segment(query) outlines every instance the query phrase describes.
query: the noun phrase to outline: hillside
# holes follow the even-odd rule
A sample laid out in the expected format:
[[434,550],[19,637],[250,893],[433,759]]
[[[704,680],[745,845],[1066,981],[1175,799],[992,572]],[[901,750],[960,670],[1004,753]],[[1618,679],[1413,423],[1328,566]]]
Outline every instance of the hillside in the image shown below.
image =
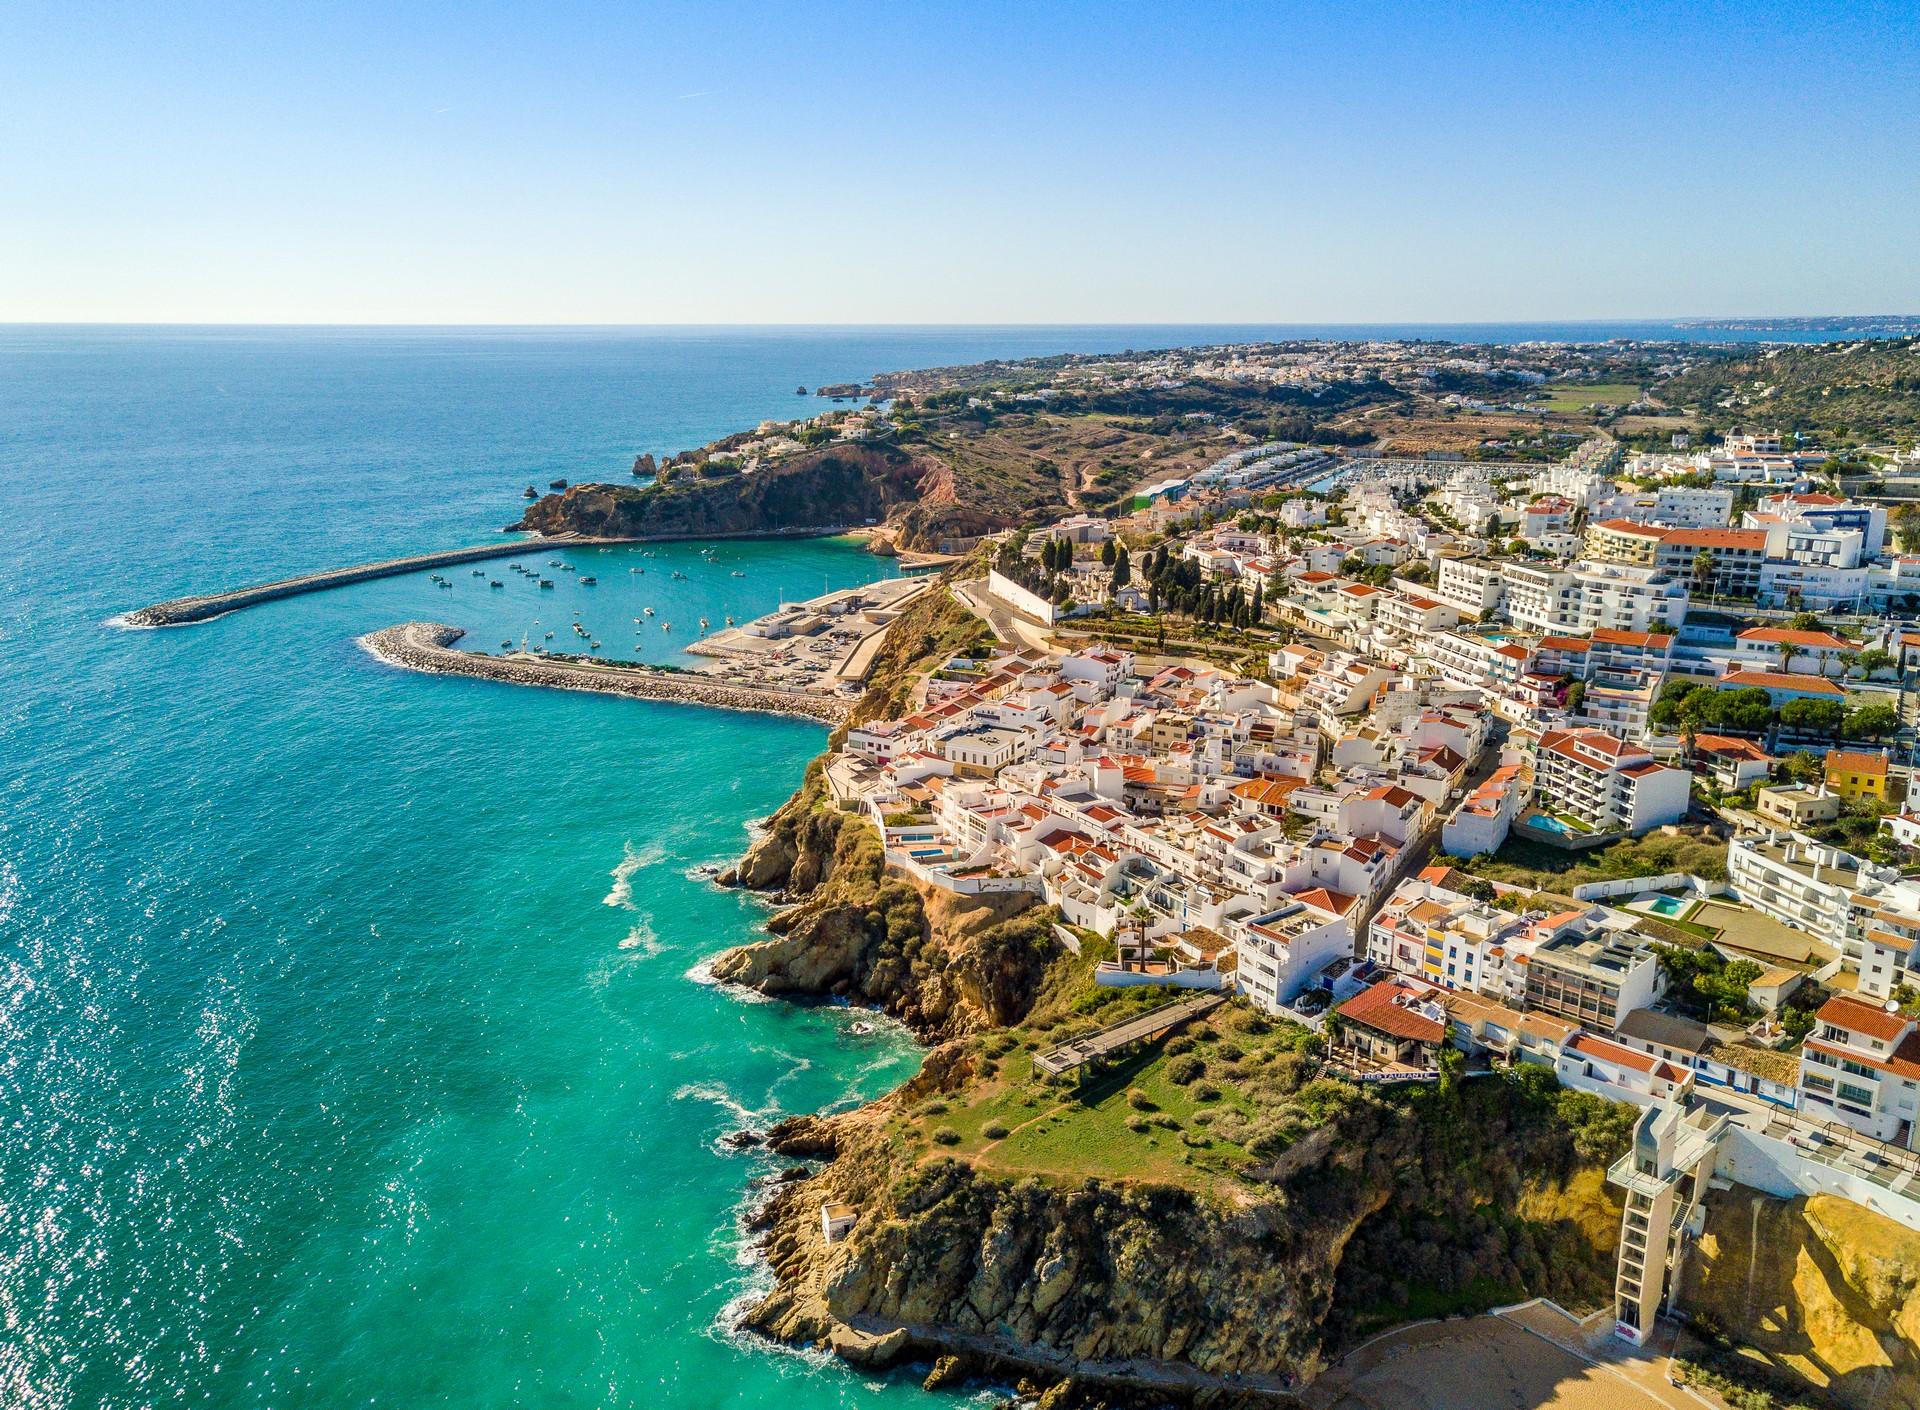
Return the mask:
[[[762,1217],[777,1286],[748,1314],[746,1324],[778,1339],[829,1346],[857,1360],[954,1355],[973,1370],[1016,1368],[1098,1378],[1123,1365],[1143,1365],[1164,1384],[1296,1386],[1312,1379],[1342,1349],[1383,1326],[1543,1293],[1575,1306],[1597,1306],[1607,1297],[1620,1210],[1601,1178],[1605,1161],[1625,1147],[1631,1110],[1559,1089],[1543,1069],[1444,1086],[1377,1091],[1314,1075],[1309,1035],[1234,1004],[1076,1091],[1034,1082],[1029,1053],[1091,1022],[1083,963],[1062,955],[1050,968],[1045,996],[1022,1023],[936,1048],[920,1077],[892,1097],[855,1112],[775,1128],[775,1149],[829,1159],[814,1175],[786,1184]],[[843,1243],[825,1243],[818,1212],[827,1200],[853,1206],[859,1218]]]
[[1839,443],[1911,438],[1920,431],[1920,338],[1907,337],[1870,341],[1775,348],[1738,357],[1697,360],[1689,368],[1657,384],[1653,394],[1666,405],[1695,411],[1702,420],[1722,430],[1745,427],[1810,433],[1823,442]]

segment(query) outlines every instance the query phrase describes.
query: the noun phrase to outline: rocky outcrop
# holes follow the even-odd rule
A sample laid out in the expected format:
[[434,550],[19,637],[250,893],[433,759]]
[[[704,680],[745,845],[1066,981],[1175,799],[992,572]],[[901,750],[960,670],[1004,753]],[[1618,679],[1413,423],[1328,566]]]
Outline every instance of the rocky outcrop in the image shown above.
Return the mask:
[[829,531],[880,521],[897,507],[917,501],[925,467],[908,454],[888,447],[845,446],[826,447],[744,474],[724,461],[672,462],[654,469],[654,483],[643,485],[583,484],[529,504],[518,526],[548,534],[571,533],[618,539],[694,538]]
[[[1460,1208],[1507,1228],[1514,1207],[1559,1208],[1539,1237],[1563,1239],[1533,1273],[1535,1291],[1603,1297],[1612,1251],[1564,1228],[1581,1200],[1599,1200],[1587,1223],[1598,1230],[1617,1215],[1585,1161],[1568,1151],[1565,1132],[1495,1119],[1499,1140],[1520,1137],[1512,1159],[1475,1164],[1483,1142],[1466,1122],[1493,1114],[1500,1101],[1532,1102],[1532,1094],[1471,1083],[1453,1099],[1353,1102],[1303,1155],[1227,1200],[1169,1186],[1005,1179],[942,1156],[918,1159],[895,1138],[888,1119],[897,1108],[973,1080],[968,1044],[935,1050],[919,1079],[885,1102],[808,1126],[809,1149],[834,1152],[832,1162],[812,1178],[783,1187],[763,1215],[775,1287],[747,1316],[745,1325],[780,1340],[835,1349],[857,1344],[869,1364],[878,1338],[897,1355],[985,1358],[1079,1380],[1154,1387],[1186,1399],[1221,1390],[1275,1393],[1295,1389],[1315,1377],[1368,1310],[1354,1298],[1371,1294],[1378,1231],[1415,1220],[1420,1236],[1457,1260],[1441,1224]],[[853,1205],[858,1219],[842,1243],[827,1244],[820,1227],[819,1206],[829,1200]],[[1436,1276],[1435,1289],[1513,1274],[1492,1256]],[[1437,1195],[1443,1178],[1463,1188]]]
[[723,952],[712,967],[715,978],[775,995],[847,998],[877,1007],[903,1020],[924,1039],[938,1039],[1018,1022],[1037,992],[1047,965],[1060,951],[1051,934],[1052,910],[1036,906],[1031,894],[964,898],[888,872],[879,835],[866,819],[840,810],[828,799],[817,762],[800,791],[774,815],[741,863],[718,878],[723,882],[778,892],[793,904],[768,918],[768,939]]
[[929,456],[890,445],[834,444],[743,473],[726,457],[723,441],[719,446],[656,464],[649,455],[636,459],[633,475],[652,482],[638,485],[582,484],[535,500],[514,527],[540,532],[624,540],[742,537],[831,532],[892,521],[893,530],[884,541],[893,550],[939,549],[942,544],[1013,526],[1014,518],[955,500],[950,469]]

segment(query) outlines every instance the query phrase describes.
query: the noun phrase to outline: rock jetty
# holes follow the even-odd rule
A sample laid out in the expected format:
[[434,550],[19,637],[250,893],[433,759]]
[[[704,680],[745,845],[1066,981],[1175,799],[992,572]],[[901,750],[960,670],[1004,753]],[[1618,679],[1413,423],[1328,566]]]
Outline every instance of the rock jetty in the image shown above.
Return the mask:
[[437,567],[503,557],[583,539],[535,539],[519,538],[326,570],[225,592],[182,597],[128,612],[120,621],[129,627],[157,627],[183,625],[207,620],[248,606],[340,586]]
[[555,659],[522,655],[499,657],[457,649],[451,645],[466,634],[459,628],[439,623],[409,622],[360,637],[361,644],[376,657],[393,665],[432,674],[455,674],[516,684],[601,692],[651,700],[801,717],[830,725],[842,724],[849,710],[847,703],[827,697],[707,679],[696,673],[652,670],[644,667],[575,665]]

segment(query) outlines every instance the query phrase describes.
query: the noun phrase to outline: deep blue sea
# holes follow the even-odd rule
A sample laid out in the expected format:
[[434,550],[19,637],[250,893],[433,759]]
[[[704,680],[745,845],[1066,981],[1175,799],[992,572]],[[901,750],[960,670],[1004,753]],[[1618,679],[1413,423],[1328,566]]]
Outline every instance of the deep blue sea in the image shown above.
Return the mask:
[[[886,566],[842,542],[685,546],[563,552],[604,586],[492,590],[459,568],[444,591],[419,574],[271,604],[190,628],[134,633],[105,625],[118,612],[169,596],[482,539],[518,514],[526,483],[624,477],[631,459],[820,406],[793,387],[996,356],[1305,335],[1301,329],[328,330],[0,328],[0,1306],[0,1406],[845,1406],[914,1400],[918,1390],[735,1339],[723,1313],[757,1278],[736,1223],[762,1163],[715,1146],[731,1128],[885,1092],[919,1060],[897,1029],[855,1034],[848,1011],[745,1001],[699,981],[701,961],[752,932],[762,908],[692,874],[743,850],[748,822],[777,807],[824,736],[805,723],[401,673],[367,658],[355,636],[413,616],[452,621],[493,647],[579,611],[615,654],[669,659],[685,639],[632,625],[642,603],[682,626],[878,575]],[[1564,337],[1656,336],[1624,325],[1588,325]],[[1474,337],[1552,336],[1555,330],[1480,327]]]

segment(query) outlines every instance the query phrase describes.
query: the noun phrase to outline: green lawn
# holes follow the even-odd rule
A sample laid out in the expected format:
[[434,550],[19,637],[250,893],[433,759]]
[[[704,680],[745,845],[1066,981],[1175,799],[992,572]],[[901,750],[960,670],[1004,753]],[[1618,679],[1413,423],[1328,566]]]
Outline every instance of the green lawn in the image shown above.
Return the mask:
[[1624,406],[1637,400],[1641,394],[1641,388],[1633,384],[1613,383],[1551,385],[1547,388],[1548,398],[1544,405],[1547,410],[1557,412],[1578,412],[1597,402],[1613,406]]

